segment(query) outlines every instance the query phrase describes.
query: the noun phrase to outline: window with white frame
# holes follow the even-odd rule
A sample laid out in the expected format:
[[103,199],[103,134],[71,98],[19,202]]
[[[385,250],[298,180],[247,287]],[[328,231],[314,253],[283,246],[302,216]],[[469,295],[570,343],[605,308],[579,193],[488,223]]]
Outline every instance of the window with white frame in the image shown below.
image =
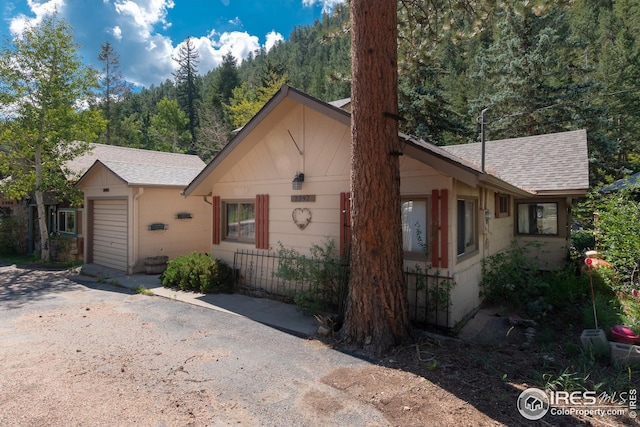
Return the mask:
[[57,231],[61,233],[68,234],[77,234],[77,211],[74,209],[59,209],[57,213]]
[[558,235],[558,203],[518,203],[517,208],[517,226],[518,234],[525,235]]
[[255,227],[256,223],[255,206],[255,201],[224,201],[224,228],[226,240],[233,240],[250,243],[255,242]]
[[474,198],[458,198],[457,203],[457,255],[460,256],[470,253],[476,250],[478,237],[477,236],[477,200]]
[[403,249],[406,254],[413,254],[422,256],[426,255],[429,243],[428,232],[428,198],[420,199],[403,199],[401,204],[402,226]]

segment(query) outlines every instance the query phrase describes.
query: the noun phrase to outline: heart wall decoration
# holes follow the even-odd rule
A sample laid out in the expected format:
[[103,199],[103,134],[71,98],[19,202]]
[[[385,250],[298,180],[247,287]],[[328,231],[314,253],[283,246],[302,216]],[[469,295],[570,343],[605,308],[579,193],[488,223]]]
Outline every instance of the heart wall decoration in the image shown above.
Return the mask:
[[293,221],[300,230],[304,230],[308,226],[311,221],[312,216],[310,210],[306,208],[297,208],[292,211],[292,217]]

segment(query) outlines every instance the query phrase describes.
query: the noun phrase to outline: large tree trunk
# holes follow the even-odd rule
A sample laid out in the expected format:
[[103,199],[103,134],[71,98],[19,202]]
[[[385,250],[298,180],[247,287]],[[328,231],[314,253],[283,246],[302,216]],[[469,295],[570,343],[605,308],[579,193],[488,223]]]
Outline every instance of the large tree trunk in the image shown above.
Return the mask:
[[43,181],[42,174],[43,176],[42,153],[42,148],[38,145],[35,152],[36,187],[35,192],[36,204],[38,216],[38,223],[40,232],[41,252],[41,260],[46,262],[50,261],[49,234],[46,211],[44,203],[44,197],[42,189]]
[[342,333],[348,343],[371,354],[379,354],[406,340],[410,335],[405,282],[403,276],[400,198],[399,148],[397,113],[397,2],[393,0],[353,0],[351,4],[352,58],[352,119],[351,188],[352,194],[351,211],[352,235],[350,281],[345,320]]

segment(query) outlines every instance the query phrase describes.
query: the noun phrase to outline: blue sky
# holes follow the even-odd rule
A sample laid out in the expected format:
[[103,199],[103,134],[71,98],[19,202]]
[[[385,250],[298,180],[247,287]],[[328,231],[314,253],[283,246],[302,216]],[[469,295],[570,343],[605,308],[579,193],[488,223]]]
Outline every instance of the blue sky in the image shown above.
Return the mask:
[[199,72],[203,74],[219,65],[223,56],[230,52],[237,58],[244,58],[251,52],[262,47],[270,49],[276,41],[287,39],[294,26],[310,24],[344,0],[5,0],[1,6],[2,22],[0,26],[0,35],[3,40],[18,36],[27,24],[36,24],[47,14],[55,11],[73,26],[76,42],[81,45],[80,53],[85,62],[100,70],[101,65],[97,58],[101,47],[108,39],[120,57],[120,68],[125,78],[136,85],[148,87],[172,78],[171,74],[177,64],[172,60],[187,35],[192,38],[200,54]]

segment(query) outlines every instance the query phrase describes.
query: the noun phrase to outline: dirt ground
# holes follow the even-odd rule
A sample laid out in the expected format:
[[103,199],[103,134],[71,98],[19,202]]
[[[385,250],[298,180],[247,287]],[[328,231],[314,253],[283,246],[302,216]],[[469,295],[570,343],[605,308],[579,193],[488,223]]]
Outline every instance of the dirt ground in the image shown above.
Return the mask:
[[[593,425],[597,426],[640,425],[628,417],[548,417],[536,422],[527,421],[516,411],[516,399],[522,390],[536,385],[534,371],[564,362],[554,358],[554,349],[521,348],[522,337],[517,330],[504,345],[493,346],[425,336],[373,363],[357,360],[335,367],[332,357],[348,357],[331,348],[337,344],[331,340],[286,338],[304,356],[300,365],[283,366],[299,377],[281,385],[277,370],[266,380],[257,374],[264,366],[252,367],[231,347],[248,334],[221,337],[230,326],[217,332],[200,323],[191,327],[186,316],[148,318],[148,311],[157,297],[113,292],[84,292],[82,286],[74,284],[74,299],[60,300],[60,287],[69,292],[71,272],[26,270],[0,266],[0,426],[88,426],[339,425],[444,426]],[[213,379],[215,366],[224,366],[224,377]],[[266,359],[284,357],[265,346]],[[184,324],[185,329],[168,329],[168,321]],[[256,381],[266,381],[266,386],[256,392]],[[280,339],[262,332],[265,341]],[[37,283],[37,294],[28,288]],[[245,387],[250,396],[240,394]]]

